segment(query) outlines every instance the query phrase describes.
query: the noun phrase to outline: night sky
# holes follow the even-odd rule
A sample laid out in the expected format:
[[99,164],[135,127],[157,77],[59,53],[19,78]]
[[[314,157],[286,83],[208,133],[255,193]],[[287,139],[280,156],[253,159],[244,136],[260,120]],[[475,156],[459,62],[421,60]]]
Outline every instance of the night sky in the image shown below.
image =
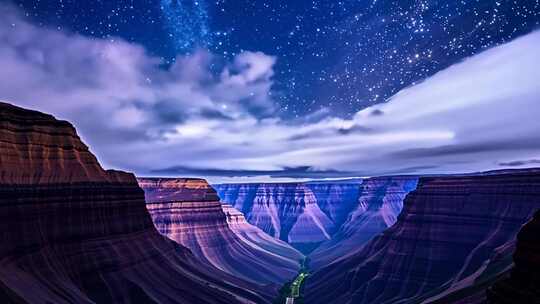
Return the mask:
[[231,57],[245,50],[258,51],[277,57],[274,89],[279,103],[280,116],[291,117],[305,115],[329,106],[335,114],[346,117],[365,107],[382,102],[399,91],[463,59],[490,47],[504,43],[538,28],[540,21],[540,5],[538,0],[492,1],[479,0],[447,1],[404,0],[396,1],[375,0],[349,1],[207,1],[203,0],[115,1],[42,0],[38,1],[15,1],[33,19],[40,24],[99,38],[112,39],[116,37],[144,45],[153,55],[160,56],[165,63],[173,61],[177,55],[193,52],[197,48],[207,48],[226,57]]
[[526,167],[540,163],[540,135],[537,131],[540,114],[540,61],[540,0],[460,1],[410,0],[331,1],[157,0],[150,1],[0,0],[0,99],[70,120],[104,166],[132,171],[140,175],[201,176],[217,181],[350,177],[389,174],[451,173]]

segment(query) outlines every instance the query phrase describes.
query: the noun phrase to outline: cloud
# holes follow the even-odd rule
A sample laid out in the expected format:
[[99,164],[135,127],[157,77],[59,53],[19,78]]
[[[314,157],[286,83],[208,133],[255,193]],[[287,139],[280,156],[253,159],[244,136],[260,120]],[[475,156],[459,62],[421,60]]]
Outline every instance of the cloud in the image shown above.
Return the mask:
[[[84,137],[99,152],[111,143],[126,144],[142,141],[163,142],[187,121],[211,120],[217,124],[231,119],[246,120],[258,120],[251,112],[270,113],[274,106],[271,96],[273,69],[276,59],[259,52],[243,52],[228,63],[224,63],[222,73],[214,73],[211,66],[221,60],[205,50],[198,50],[191,55],[177,57],[176,63],[164,70],[159,59],[149,55],[142,46],[128,43],[120,39],[105,40],[85,37],[78,35],[35,26],[29,22],[13,7],[3,5],[0,10],[0,98],[27,107],[52,113],[75,124]],[[109,160],[106,151],[104,160]]]
[[499,166],[506,167],[518,167],[532,165],[536,165],[540,164],[540,160],[536,159],[531,159],[529,160],[521,160],[517,161],[503,162],[499,163]]
[[278,170],[242,170],[210,168],[194,168],[179,166],[155,170],[150,173],[161,175],[177,175],[175,176],[191,175],[211,177],[258,177],[263,176],[271,178],[337,178],[345,176],[360,176],[363,174],[359,172],[352,172],[332,170],[320,170],[309,166],[295,167],[285,167]]
[[187,56],[179,56],[174,65],[165,69],[158,59],[148,54],[142,46],[116,39],[109,41],[34,26],[13,9],[4,7],[0,12],[0,99],[22,106],[50,113],[74,123],[85,140],[106,166],[134,171],[141,175],[187,175],[212,176],[213,182],[225,178],[283,178],[357,176],[410,173],[415,174],[473,172],[508,166],[535,165],[536,161],[519,163],[514,160],[535,160],[540,152],[538,129],[540,90],[540,67],[536,56],[540,51],[540,32],[534,32],[504,45],[487,50],[398,93],[385,103],[363,109],[350,118],[335,117],[330,107],[298,119],[286,120],[276,115],[277,106],[272,97],[279,93],[273,89],[274,66],[278,58],[258,52],[243,52],[228,62],[206,50],[198,50]]

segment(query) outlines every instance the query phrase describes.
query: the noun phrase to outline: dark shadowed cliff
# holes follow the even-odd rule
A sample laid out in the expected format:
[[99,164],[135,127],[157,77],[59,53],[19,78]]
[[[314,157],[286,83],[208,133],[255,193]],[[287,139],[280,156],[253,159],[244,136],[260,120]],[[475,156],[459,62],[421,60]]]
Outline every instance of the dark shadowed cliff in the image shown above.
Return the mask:
[[[403,210],[395,224],[358,251],[319,270],[308,280],[306,288],[306,302],[314,304],[321,303],[418,303],[435,301],[442,294],[474,285],[486,277],[503,273],[511,267],[511,259],[505,258],[511,250],[520,227],[540,208],[540,170],[524,170],[472,175],[421,178],[416,190],[406,196]],[[463,303],[476,303],[485,299],[485,288],[472,298]]]

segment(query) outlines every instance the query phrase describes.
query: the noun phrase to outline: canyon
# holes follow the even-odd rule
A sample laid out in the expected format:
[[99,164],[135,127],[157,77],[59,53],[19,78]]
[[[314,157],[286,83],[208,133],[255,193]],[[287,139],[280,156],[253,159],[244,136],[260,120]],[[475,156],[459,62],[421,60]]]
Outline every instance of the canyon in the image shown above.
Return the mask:
[[214,185],[222,201],[233,206],[244,213],[249,223],[259,227],[270,235],[285,241],[309,255],[311,268],[318,268],[349,252],[353,248],[360,246],[393,224],[402,208],[402,201],[406,194],[416,187],[417,176],[387,176],[383,177],[338,181],[315,181],[303,183],[225,184]]
[[513,170],[470,175],[433,177],[421,177],[416,189],[407,195],[403,203],[404,208],[394,225],[352,253],[316,271],[306,283],[306,302],[313,303],[426,303],[480,303],[485,301],[487,286],[506,273],[512,266],[511,254],[515,245],[516,236],[523,224],[529,220],[540,207],[540,170]]
[[201,260],[223,271],[240,278],[262,285],[274,283],[280,285],[294,277],[298,272],[303,255],[287,244],[271,237],[244,221],[240,212],[222,206],[221,202],[214,189],[204,179],[164,178],[138,178],[139,184],[145,192],[147,207],[158,230],[172,240],[187,247]]
[[132,174],[103,169],[88,148],[80,139],[72,125],[65,121],[56,120],[53,116],[0,103],[0,231],[2,241],[0,245],[0,299],[2,303],[238,303],[269,303],[274,291],[231,276],[200,261],[187,248],[169,240],[158,233],[146,208],[143,192]]
[[249,223],[258,227],[270,235],[286,242],[306,253],[310,251],[324,241],[330,240],[332,235],[344,221],[348,214],[357,204],[359,191],[358,182],[353,183],[265,183],[243,184],[223,184],[213,185],[223,202],[231,205],[242,212]]
[[310,267],[315,270],[332,262],[338,258],[342,258],[354,251],[395,223],[397,218],[403,207],[403,200],[408,193],[416,188],[417,177],[413,176],[389,176],[364,179],[362,184],[359,185],[359,189],[358,200],[354,208],[348,212],[345,223],[341,224],[330,240],[324,242],[310,254]]
[[354,180],[287,183],[225,184],[211,186],[202,178],[146,178],[115,170],[104,170],[71,124],[42,113],[0,103],[0,292],[0,302],[8,303],[272,303],[281,285],[294,279],[299,283],[291,294],[302,294],[305,303],[359,303],[497,303],[540,303],[540,169],[509,170],[446,176],[384,176]]

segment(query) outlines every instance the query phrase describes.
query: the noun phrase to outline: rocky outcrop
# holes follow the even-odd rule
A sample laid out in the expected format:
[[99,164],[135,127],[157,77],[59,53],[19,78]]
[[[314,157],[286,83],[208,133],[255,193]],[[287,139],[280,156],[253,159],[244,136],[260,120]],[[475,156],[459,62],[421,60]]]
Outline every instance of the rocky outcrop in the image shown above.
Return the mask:
[[[162,234],[187,247],[200,259],[217,268],[237,277],[261,284],[268,284],[273,283],[282,284],[295,276],[299,268],[299,261],[302,255],[288,245],[281,243],[277,251],[272,250],[277,246],[276,241],[266,241],[262,237],[256,240],[260,243],[266,243],[257,245],[240,234],[237,235],[227,222],[227,216],[215,191],[204,179],[177,179],[139,178],[139,183],[146,193],[147,207],[157,228]],[[239,229],[248,225],[246,222],[243,226],[235,225]],[[246,229],[246,235],[255,237]],[[229,221],[233,220],[230,215]]]
[[404,209],[393,226],[369,242],[358,251],[323,268],[311,276],[306,285],[306,303],[417,303],[453,287],[457,284],[474,284],[478,274],[482,274],[482,268],[496,260],[497,254],[510,246],[522,225],[540,208],[540,170],[523,170],[465,176],[431,177],[421,178],[416,190],[408,194],[404,202]]
[[248,222],[258,227],[270,235],[287,242],[301,249],[306,249],[329,239],[346,217],[349,211],[357,204],[358,194],[358,183],[315,183],[311,184],[299,183],[264,183],[260,184],[227,184],[215,185],[217,191],[223,202],[230,204],[245,214]]
[[359,185],[362,183],[362,179],[357,181],[344,181],[322,182],[314,182],[306,183],[306,186],[313,192],[318,206],[328,217],[332,222],[332,226],[328,233],[332,236],[342,225],[349,215],[351,211],[357,207],[360,193],[360,189]]
[[226,216],[228,225],[239,238],[246,243],[255,248],[260,248],[267,251],[289,259],[292,261],[301,261],[304,257],[300,252],[294,249],[287,243],[270,236],[259,228],[247,222],[244,215],[235,208],[228,204],[222,204],[223,210]]
[[333,235],[332,239],[321,244],[315,251],[310,254],[310,268],[317,269],[331,263],[338,258],[342,258],[356,251],[365,243],[395,223],[398,215],[401,211],[403,206],[403,201],[406,195],[415,188],[418,178],[413,176],[390,176],[388,177],[378,177],[365,179],[361,185],[357,186],[359,188],[358,201],[354,206],[355,208],[349,212],[345,223],[340,226],[338,231]]
[[268,301],[245,288],[252,285],[239,280],[199,262],[189,250],[161,236],[154,227],[145,205],[143,191],[139,188],[133,175],[116,171],[105,171],[76,134],[75,130],[68,122],[55,120],[52,116],[0,103],[0,235],[0,302],[5,303],[257,303]]
[[509,276],[497,282],[487,290],[488,304],[540,303],[540,211],[535,214],[533,219],[524,226],[518,234],[516,250],[513,256],[514,264]]

